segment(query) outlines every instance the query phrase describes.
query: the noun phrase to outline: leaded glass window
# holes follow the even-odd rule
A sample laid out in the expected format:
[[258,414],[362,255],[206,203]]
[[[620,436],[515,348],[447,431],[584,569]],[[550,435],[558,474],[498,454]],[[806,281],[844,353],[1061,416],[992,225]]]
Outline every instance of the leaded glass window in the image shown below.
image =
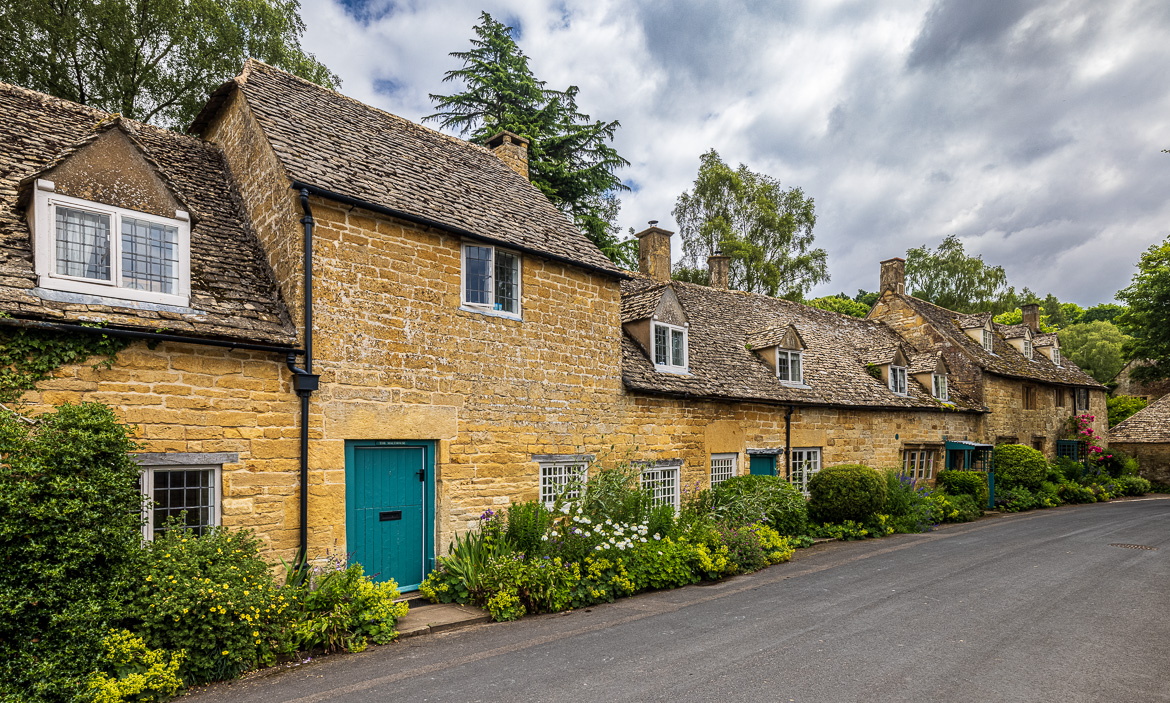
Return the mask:
[[56,209],[56,270],[57,274],[104,281],[111,281],[110,248],[110,215],[90,212],[81,209],[59,206]]
[[124,285],[131,288],[173,294],[177,287],[178,249],[178,228],[151,222],[124,217],[121,221],[122,249],[122,270]]

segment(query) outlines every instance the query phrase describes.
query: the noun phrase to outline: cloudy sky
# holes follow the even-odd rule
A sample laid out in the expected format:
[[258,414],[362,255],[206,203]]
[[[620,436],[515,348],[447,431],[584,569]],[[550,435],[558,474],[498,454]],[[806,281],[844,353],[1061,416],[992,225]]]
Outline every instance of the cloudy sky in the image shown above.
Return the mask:
[[466,49],[481,9],[514,27],[535,75],[555,88],[578,85],[581,109],[597,119],[622,121],[615,148],[633,164],[619,173],[633,191],[624,195],[620,224],[640,229],[652,218],[671,228],[674,201],[695,179],[700,154],[713,147],[730,163],[741,163],[803,189],[817,203],[816,243],[828,251],[831,280],[814,294],[877,288],[879,261],[953,233],[988,262],[1005,266],[1012,284],[1087,305],[1107,300],[1127,284],[1141,251],[1170,234],[1170,153],[1170,72],[1170,3],[1163,1],[915,0],[738,0],[675,2],[664,0],[406,0],[304,0],[305,45],[343,79],[343,93],[413,120],[432,112],[428,94],[454,92],[441,75],[458,64],[447,53]]

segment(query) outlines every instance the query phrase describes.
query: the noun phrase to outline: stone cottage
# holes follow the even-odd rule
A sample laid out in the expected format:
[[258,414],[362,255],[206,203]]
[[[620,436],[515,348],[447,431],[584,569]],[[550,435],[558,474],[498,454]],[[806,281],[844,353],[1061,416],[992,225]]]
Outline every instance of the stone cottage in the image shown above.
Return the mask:
[[[348,552],[371,572],[409,587],[420,582],[448,541],[487,510],[516,500],[549,499],[593,463],[632,462],[657,500],[678,505],[684,486],[703,488],[743,472],[780,474],[802,486],[821,466],[852,461],[896,467],[927,481],[962,448],[1010,434],[1053,437],[1061,414],[1050,409],[1021,425],[1011,395],[1020,386],[1068,392],[1068,414],[1078,390],[1101,392],[1072,366],[1051,360],[1057,341],[979,321],[993,336],[987,358],[963,348],[964,323],[947,311],[916,313],[920,302],[889,289],[881,304],[900,313],[860,320],[726,288],[727,259],[712,256],[712,287],[670,282],[669,232],[653,226],[640,233],[640,272],[621,272],[528,181],[526,140],[503,132],[485,148],[443,135],[251,60],[241,74],[215,92],[186,137],[22,89],[0,85],[0,303],[1,325],[95,334],[80,323],[103,323],[102,333],[133,340],[108,369],[68,366],[25,397],[30,413],[61,402],[101,400],[139,428],[144,491],[154,502],[146,535],[167,516],[186,510],[189,524],[254,528],[276,557]],[[1037,346],[1042,358],[1021,363],[1023,342]]]
[[1109,430],[1107,437],[1109,450],[1119,450],[1136,458],[1139,463],[1141,475],[1153,481],[1170,484],[1170,395],[1162,397]]

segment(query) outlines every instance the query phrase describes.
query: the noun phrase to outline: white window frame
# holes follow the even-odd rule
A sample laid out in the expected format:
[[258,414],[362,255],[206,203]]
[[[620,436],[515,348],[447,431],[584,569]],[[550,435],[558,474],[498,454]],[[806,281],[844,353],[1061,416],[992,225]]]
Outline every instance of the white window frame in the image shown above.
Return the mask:
[[1061,367],[1061,356],[1060,349],[1054,346],[1052,350],[1052,360],[1056,366]]
[[900,396],[908,396],[907,368],[902,366],[897,366],[891,365],[889,369],[889,387],[891,391]]
[[937,399],[945,402],[949,400],[949,392],[946,374],[932,374],[932,394]]
[[[560,459],[552,460],[538,461],[540,476],[540,494],[541,502],[547,507],[552,507],[558,498],[562,496],[570,500],[578,498],[583,490],[588,476],[589,459]],[[575,482],[577,486],[567,487]]]
[[928,480],[933,478],[934,465],[938,451],[932,448],[903,449],[903,475],[916,480]]
[[[684,374],[689,373],[689,340],[688,329],[684,326],[673,325],[655,320],[651,320],[651,360],[654,364],[656,370],[660,372]],[[658,326],[667,330],[667,344],[666,355],[667,363],[663,364],[658,363],[657,358],[658,347],[657,332]],[[682,365],[673,364],[673,336],[680,331],[682,335]]]
[[[55,193],[55,184],[39,178],[35,185],[35,193],[29,215],[29,223],[34,235],[34,255],[38,286],[47,289],[119,299],[185,307],[190,303],[190,215],[184,211],[176,211],[174,218],[168,218]],[[177,229],[177,278],[173,294],[129,288],[123,284],[121,222],[123,218],[134,219]],[[57,273],[56,242],[56,210],[58,206],[81,210],[110,218],[110,263],[111,279],[105,282],[83,277],[71,276]]]
[[[523,302],[523,258],[520,253],[507,248],[474,241],[466,241],[461,243],[460,252],[461,275],[460,280],[460,293],[461,309],[472,312],[518,320],[522,320]],[[469,302],[467,298],[468,273],[467,268],[467,251],[469,247],[488,248],[492,253],[489,265],[489,282],[488,286],[493,302],[488,304]],[[495,309],[496,283],[496,257],[498,250],[516,258],[516,312]]]
[[993,334],[990,330],[984,329],[982,331],[982,345],[985,350],[989,352],[993,352]]
[[141,467],[140,480],[140,489],[143,496],[142,507],[143,526],[142,530],[144,540],[151,541],[154,536],[154,503],[155,481],[157,472],[212,471],[212,492],[211,521],[207,527],[222,526],[222,465],[216,464],[146,464]]
[[[642,467],[640,482],[642,488],[650,492],[652,499],[652,505],[656,506],[669,503],[677,512],[680,506],[680,493],[681,465],[652,465]],[[669,493],[661,493],[659,484],[665,484],[672,485],[673,490]]]
[[[787,467],[789,483],[801,491],[805,498],[809,497],[808,483],[812,476],[822,469],[822,449],[818,447],[791,448],[790,459],[791,465]],[[803,466],[798,478],[793,470],[793,466]],[[811,462],[812,468],[803,468],[804,462]]]
[[1027,359],[1032,360],[1033,358],[1033,348],[1032,343],[1029,339],[1024,339],[1022,345],[1023,354]]
[[732,478],[738,475],[738,453],[717,453],[710,456],[710,486],[713,488],[727,479]]
[[[803,367],[802,352],[777,348],[776,353],[777,360],[776,367],[777,376],[782,383],[790,385],[803,385]],[[786,357],[788,370],[788,378],[784,378],[780,373],[780,357]],[[792,374],[795,368],[796,373]]]

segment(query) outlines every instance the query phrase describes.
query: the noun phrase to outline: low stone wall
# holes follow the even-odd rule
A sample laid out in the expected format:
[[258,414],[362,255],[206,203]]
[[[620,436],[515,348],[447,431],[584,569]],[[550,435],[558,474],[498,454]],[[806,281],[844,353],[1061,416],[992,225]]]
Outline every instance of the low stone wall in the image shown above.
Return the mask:
[[1109,448],[1113,450],[1118,450],[1137,458],[1140,468],[1140,474],[1149,480],[1164,483],[1170,483],[1170,443],[1117,443],[1110,443]]

